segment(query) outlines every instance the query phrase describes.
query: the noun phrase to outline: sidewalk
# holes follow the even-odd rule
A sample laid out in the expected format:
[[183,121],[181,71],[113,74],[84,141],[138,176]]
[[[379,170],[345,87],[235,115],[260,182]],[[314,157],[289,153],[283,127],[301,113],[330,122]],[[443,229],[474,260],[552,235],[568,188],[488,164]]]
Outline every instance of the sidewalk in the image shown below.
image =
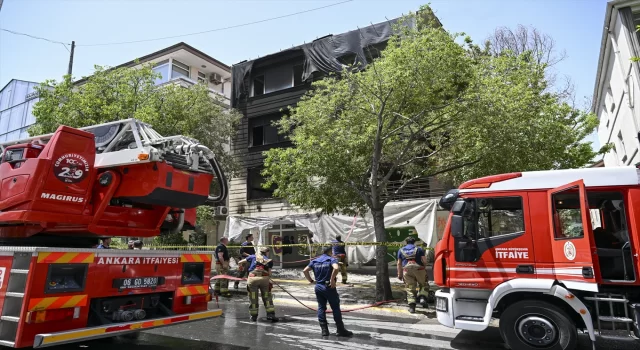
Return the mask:
[[[315,308],[316,299],[314,289],[315,285],[310,283],[305,279],[301,269],[281,269],[272,271],[272,280],[274,285],[272,291],[274,299],[282,299],[297,303],[296,299],[308,306]],[[348,273],[348,284],[341,284],[339,274],[337,288],[342,305],[370,305],[375,303],[375,268],[366,267]],[[408,311],[404,284],[395,277],[395,272],[390,269],[391,285],[394,302],[389,303],[376,307],[381,309],[388,308]],[[229,289],[232,294],[239,296],[247,296],[246,281],[240,281],[238,289],[234,289],[234,281],[229,281]],[[430,291],[435,291],[439,288],[430,282]],[[238,271],[230,271],[230,275],[236,275]],[[433,310],[433,303],[428,307]]]

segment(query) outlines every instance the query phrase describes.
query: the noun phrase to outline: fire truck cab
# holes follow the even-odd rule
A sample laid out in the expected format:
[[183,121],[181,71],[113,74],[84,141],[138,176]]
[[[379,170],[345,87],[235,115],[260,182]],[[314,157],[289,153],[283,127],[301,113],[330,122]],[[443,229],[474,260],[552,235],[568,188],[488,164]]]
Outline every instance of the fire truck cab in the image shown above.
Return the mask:
[[440,201],[440,206],[451,211],[443,237],[436,247],[434,270],[434,282],[442,288],[436,294],[436,309],[439,322],[448,327],[472,331],[481,331],[487,328],[493,319],[499,319],[500,332],[506,344],[513,349],[578,349],[578,329],[588,334],[594,348],[596,337],[605,333],[609,336],[640,337],[640,261],[640,170],[633,167],[614,167],[514,173],[491,176],[469,181],[450,191]]

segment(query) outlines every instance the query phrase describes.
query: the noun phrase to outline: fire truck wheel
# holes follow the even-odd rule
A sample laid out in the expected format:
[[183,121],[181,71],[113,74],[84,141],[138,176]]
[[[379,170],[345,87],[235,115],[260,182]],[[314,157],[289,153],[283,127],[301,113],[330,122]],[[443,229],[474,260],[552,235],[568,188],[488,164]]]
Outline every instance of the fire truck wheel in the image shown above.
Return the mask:
[[569,316],[561,309],[552,304],[543,301],[525,300],[513,304],[506,309],[500,317],[499,328],[504,341],[511,349],[518,350],[550,349],[555,350],[575,350],[577,345],[577,333],[576,326]]

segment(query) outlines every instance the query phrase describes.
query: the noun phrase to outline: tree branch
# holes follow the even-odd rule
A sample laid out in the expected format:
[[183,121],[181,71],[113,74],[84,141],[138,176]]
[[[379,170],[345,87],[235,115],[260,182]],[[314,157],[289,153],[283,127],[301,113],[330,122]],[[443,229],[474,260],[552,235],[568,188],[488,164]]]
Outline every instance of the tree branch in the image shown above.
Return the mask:
[[387,204],[392,200],[409,184],[418,179],[422,178],[426,178],[433,177],[440,174],[478,163],[480,159],[476,160],[454,165],[440,170],[429,174],[425,174],[428,169],[423,170],[421,173],[407,180],[396,190],[383,201],[383,205]]

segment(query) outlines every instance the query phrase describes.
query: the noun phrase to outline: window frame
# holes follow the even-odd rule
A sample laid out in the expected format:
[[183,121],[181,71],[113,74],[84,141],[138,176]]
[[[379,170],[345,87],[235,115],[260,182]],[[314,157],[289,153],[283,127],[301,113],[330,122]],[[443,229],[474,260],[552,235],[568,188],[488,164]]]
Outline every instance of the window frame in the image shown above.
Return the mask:
[[171,58],[171,71],[170,69],[171,78],[168,80],[172,80],[177,79],[185,76],[179,75],[181,76],[175,76],[174,78],[174,67],[176,67],[180,70],[186,70],[187,73],[186,76],[187,79],[191,79],[191,77],[190,66],[175,59]]
[[[265,189],[260,186],[259,188],[254,187],[253,184],[254,176],[258,176],[260,178],[264,180],[264,176],[260,174],[264,169],[264,165],[259,166],[247,168],[246,195],[247,202],[248,201],[265,200],[277,198],[273,194],[277,186],[272,185],[270,189]],[[266,193],[264,196],[258,196],[254,195],[254,191]]]
[[[247,140],[249,149],[258,149],[271,148],[289,142],[287,134],[280,134],[276,128],[276,132],[278,132],[278,141],[269,143],[265,143],[267,139],[266,128],[269,127],[275,128],[271,124],[273,121],[282,119],[285,114],[279,113],[271,113],[249,118],[247,125],[248,131]],[[254,144],[254,129],[262,126],[262,144]]]
[[[522,230],[518,231],[510,232],[497,235],[492,235],[488,237],[478,237],[478,233],[476,229],[475,236],[476,241],[484,241],[488,240],[499,239],[506,236],[513,235],[521,235],[525,233],[527,229],[526,228],[527,226],[525,218],[525,200],[522,195],[516,194],[511,195],[491,196],[484,197],[486,196],[470,197],[476,200],[483,199],[487,199],[494,200],[499,199],[510,198],[519,199],[520,207],[520,217],[522,225]],[[478,215],[478,224],[480,224],[481,217]],[[488,231],[492,233],[494,231]]]
[[206,78],[206,74],[200,71],[198,71],[197,74],[197,81],[198,83],[202,83],[207,84]]
[[[553,232],[553,236],[555,241],[569,240],[572,239],[582,239],[586,237],[584,230],[584,226],[585,224],[582,220],[582,207],[570,208],[579,210],[580,218],[580,222],[583,228],[583,232],[581,236],[571,237],[566,236],[563,231],[562,236],[558,236],[556,217],[556,214],[558,210],[556,207],[556,201],[554,200],[554,196],[559,193],[562,193],[570,190],[575,189],[578,196],[578,203],[580,203],[580,197],[579,186],[563,189],[562,191],[554,193],[550,197],[552,209],[551,216]],[[587,204],[587,210],[589,209],[588,202]],[[562,224],[561,220],[558,224]],[[591,223],[588,224],[591,225]]]

